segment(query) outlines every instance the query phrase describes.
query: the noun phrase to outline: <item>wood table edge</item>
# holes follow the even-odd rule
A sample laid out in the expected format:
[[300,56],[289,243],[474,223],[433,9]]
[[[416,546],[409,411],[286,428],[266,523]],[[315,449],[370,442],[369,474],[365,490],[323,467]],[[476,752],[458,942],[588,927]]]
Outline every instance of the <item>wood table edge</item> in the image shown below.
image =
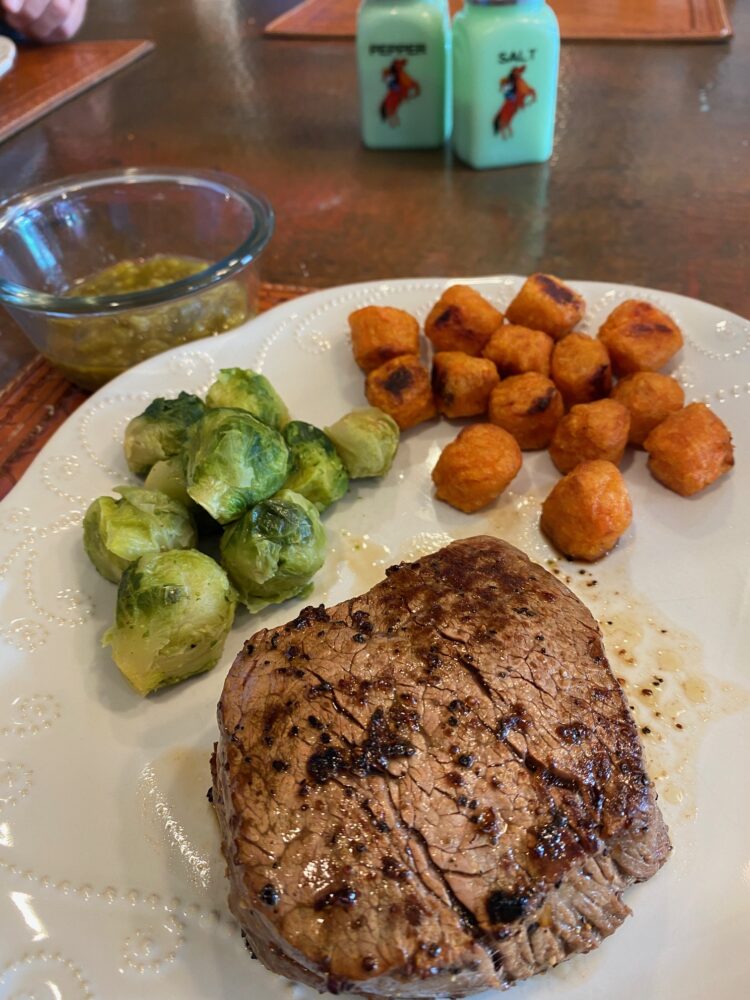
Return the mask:
[[151,52],[156,44],[148,39],[132,40],[132,46],[127,49],[104,68],[92,71],[81,79],[63,88],[48,101],[41,113],[35,108],[23,113],[12,122],[4,127],[0,127],[0,143],[34,123],[42,119],[68,101],[84,93],[98,83],[108,79],[116,73]]

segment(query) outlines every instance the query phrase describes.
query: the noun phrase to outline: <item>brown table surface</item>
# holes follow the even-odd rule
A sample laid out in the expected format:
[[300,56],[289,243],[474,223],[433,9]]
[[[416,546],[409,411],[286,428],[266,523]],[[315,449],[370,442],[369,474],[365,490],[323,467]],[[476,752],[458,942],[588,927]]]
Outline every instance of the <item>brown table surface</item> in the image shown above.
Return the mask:
[[[729,44],[571,43],[563,47],[556,151],[549,165],[476,173],[454,161],[449,151],[384,153],[366,151],[359,143],[354,53],[351,43],[262,39],[263,25],[294,4],[294,0],[133,0],[94,2],[82,38],[152,38],[158,46],[151,58],[115,76],[0,145],[0,196],[67,173],[120,165],[165,164],[219,168],[234,172],[270,196],[278,215],[277,233],[264,257],[262,273],[267,281],[318,286],[393,276],[549,271],[563,276],[639,283],[695,296],[750,316],[750,119],[747,96],[750,73],[750,3],[728,3],[736,35]],[[0,386],[32,355],[33,351],[4,315],[0,321]]]

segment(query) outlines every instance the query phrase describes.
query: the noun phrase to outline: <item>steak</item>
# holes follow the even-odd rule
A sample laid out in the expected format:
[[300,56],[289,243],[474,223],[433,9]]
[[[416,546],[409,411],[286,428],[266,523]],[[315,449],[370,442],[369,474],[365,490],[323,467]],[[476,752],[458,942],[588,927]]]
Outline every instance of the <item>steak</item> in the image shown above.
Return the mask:
[[271,970],[322,990],[371,996],[460,997],[489,988],[503,988],[597,946],[630,912],[620,897],[627,885],[650,878],[669,856],[670,842],[644,765],[638,732],[606,658],[599,629],[589,611],[562,583],[515,548],[495,538],[477,537],[456,542],[418,561],[389,568],[385,580],[364,595],[328,609],[309,607],[287,625],[258,632],[245,645],[228,674],[218,708],[219,738],[212,761],[213,793],[230,884],[230,906],[253,953]]

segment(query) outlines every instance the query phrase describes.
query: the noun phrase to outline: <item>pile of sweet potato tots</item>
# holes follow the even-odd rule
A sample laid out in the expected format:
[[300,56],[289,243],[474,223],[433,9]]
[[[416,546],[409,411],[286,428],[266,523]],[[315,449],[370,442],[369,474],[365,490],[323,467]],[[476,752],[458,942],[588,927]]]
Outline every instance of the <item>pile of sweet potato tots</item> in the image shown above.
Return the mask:
[[734,465],[731,435],[722,421],[702,402],[685,406],[683,389],[673,377],[659,372],[683,346],[682,332],[670,317],[646,301],[628,300],[618,305],[603,323],[596,338],[574,331],[586,311],[582,297],[556,277],[539,273],[528,277],[504,315],[469,285],[447,287],[425,320],[425,333],[434,348],[431,374],[420,359],[420,329],[416,318],[395,307],[366,306],[349,316],[354,359],[366,375],[367,401],[391,415],[403,430],[441,414],[449,418],[482,417],[484,422],[466,426],[444,449],[432,473],[438,499],[471,514],[493,502],[515,477],[522,466],[522,451],[548,448],[552,461],[563,475],[542,505],[541,528],[560,551],[570,558],[594,561],[609,552],[633,519],[630,497],[618,467],[628,444],[647,450],[649,470],[659,482],[684,497],[706,488]]

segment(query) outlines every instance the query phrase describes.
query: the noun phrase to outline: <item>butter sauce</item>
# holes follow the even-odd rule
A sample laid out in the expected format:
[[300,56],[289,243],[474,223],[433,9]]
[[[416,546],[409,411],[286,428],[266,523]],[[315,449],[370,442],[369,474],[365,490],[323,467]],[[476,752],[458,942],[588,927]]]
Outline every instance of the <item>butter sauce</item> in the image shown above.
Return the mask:
[[348,591],[353,597],[365,592],[384,578],[386,567],[401,560],[394,557],[390,549],[386,546],[373,540],[368,534],[357,535],[346,529],[335,531],[328,527],[328,555],[323,568],[316,576],[314,582],[315,588],[311,600],[315,603],[321,600],[328,602],[328,595],[335,584],[342,580],[346,579]]
[[667,822],[692,820],[696,813],[696,765],[699,746],[708,722],[750,707],[750,693],[735,685],[721,681],[706,671],[702,647],[698,638],[688,631],[677,627],[635,592],[624,568],[606,567],[601,580],[599,568],[582,569],[576,564],[552,559],[547,567],[566,583],[587,605],[599,622],[611,668],[622,686],[640,731],[649,773],[655,784]]

